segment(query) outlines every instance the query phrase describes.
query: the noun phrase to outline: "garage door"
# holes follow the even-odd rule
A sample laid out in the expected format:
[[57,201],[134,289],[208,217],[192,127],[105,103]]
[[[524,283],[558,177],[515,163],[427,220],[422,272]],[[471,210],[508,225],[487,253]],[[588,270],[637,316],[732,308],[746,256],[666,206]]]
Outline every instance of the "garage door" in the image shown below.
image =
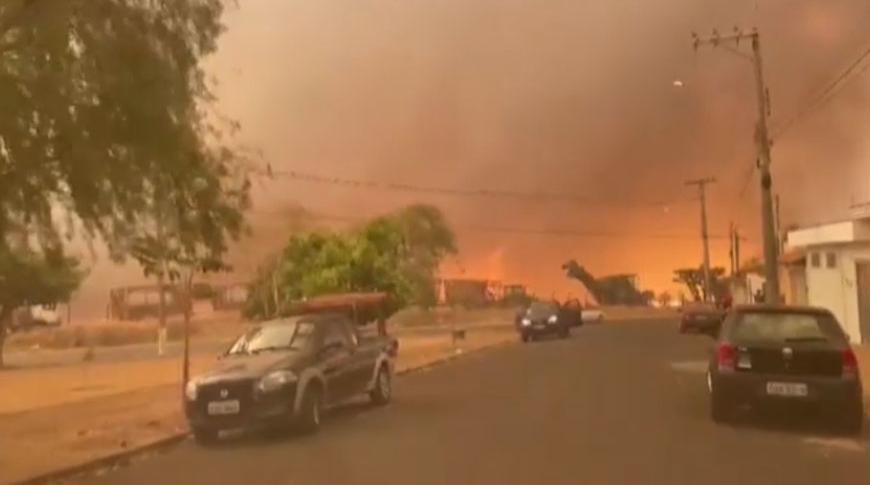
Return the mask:
[[863,343],[870,343],[870,263],[867,262],[857,263],[857,283],[858,295],[859,313],[860,329]]

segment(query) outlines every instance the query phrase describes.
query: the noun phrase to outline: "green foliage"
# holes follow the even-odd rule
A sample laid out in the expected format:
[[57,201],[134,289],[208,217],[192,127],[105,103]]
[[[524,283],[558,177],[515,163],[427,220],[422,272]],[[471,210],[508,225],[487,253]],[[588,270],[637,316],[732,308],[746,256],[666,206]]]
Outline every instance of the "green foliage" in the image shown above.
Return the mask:
[[77,260],[66,256],[56,248],[39,253],[24,247],[14,249],[0,240],[0,367],[3,367],[3,343],[8,332],[14,310],[25,305],[48,304],[68,300],[71,294],[80,284],[84,276]]
[[[433,207],[417,205],[387,216],[378,218],[351,232],[307,232],[292,236],[277,260],[266,263],[251,287],[245,313],[249,318],[263,318],[274,314],[277,307],[304,298],[330,293],[380,291],[390,294],[392,303],[397,308],[412,303],[426,305],[434,302],[434,277],[441,260],[445,255],[455,251],[455,238],[439,210]],[[277,292],[278,305],[273,301]]]
[[[222,0],[162,0],[148,1],[110,0],[5,0],[0,7],[0,187],[0,236],[17,224],[38,232],[42,239],[58,241],[55,207],[63,207],[78,218],[88,233],[102,234],[113,248],[124,251],[116,245],[153,214],[153,200],[162,199],[182,212],[218,191],[228,191],[231,198],[246,194],[247,186],[233,170],[234,154],[219,143],[217,126],[209,124],[206,109],[211,97],[198,61],[214,50],[221,31]],[[205,183],[206,190],[192,186]]]
[[[64,240],[81,227],[86,237],[102,236],[117,260],[130,253],[150,272],[155,272],[154,260],[169,260],[169,276],[179,273],[179,268],[215,268],[226,249],[227,238],[238,237],[250,187],[236,152],[227,147],[222,136],[238,127],[215,124],[219,117],[208,111],[212,97],[199,61],[215,50],[222,29],[223,0],[3,0],[0,4],[0,246],[7,261],[0,269],[0,278],[16,284],[2,305],[9,306],[67,293],[70,272],[60,255]],[[25,244],[12,243],[15,234],[33,234]],[[155,231],[158,221],[166,228],[164,232]]]

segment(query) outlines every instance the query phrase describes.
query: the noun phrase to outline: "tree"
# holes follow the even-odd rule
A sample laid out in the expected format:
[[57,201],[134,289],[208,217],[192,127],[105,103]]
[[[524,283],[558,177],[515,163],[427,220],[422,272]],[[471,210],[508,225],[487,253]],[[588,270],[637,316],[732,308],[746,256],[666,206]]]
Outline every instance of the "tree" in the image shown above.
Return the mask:
[[215,49],[223,9],[221,0],[158,0],[151,2],[119,0],[6,0],[0,8],[0,180],[0,234],[5,234],[11,221],[21,222],[49,233],[57,231],[52,207],[64,206],[77,216],[88,231],[103,234],[111,244],[130,227],[135,227],[161,184],[156,178],[166,177],[177,182],[176,166],[202,162],[207,152],[223,152],[221,145],[206,146],[206,138],[217,134],[217,127],[207,122],[207,107],[211,97],[198,61]]
[[[674,270],[674,275],[673,282],[685,285],[692,297],[693,301],[707,301],[707,296],[704,291],[704,276],[703,265],[696,268],[683,268]],[[725,273],[725,269],[721,267],[715,267],[710,269],[711,288],[711,297],[718,300],[727,290],[727,282],[724,278]]]
[[377,218],[352,231],[342,233],[323,231],[304,232],[291,237],[277,261],[264,265],[251,287],[245,313],[250,318],[264,318],[273,314],[270,310],[271,295],[277,292],[278,307],[299,299],[330,293],[356,291],[381,291],[391,294],[391,301],[397,308],[410,303],[429,303],[434,293],[434,277],[443,256],[455,251],[454,235],[437,208],[426,206],[412,206],[392,214]]
[[[88,237],[101,236],[118,260],[136,247],[177,238],[162,252],[191,255],[190,248],[198,245],[223,251],[226,236],[236,237],[249,187],[238,155],[223,143],[224,127],[209,110],[213,100],[199,61],[214,50],[222,28],[223,0],[6,0],[0,4],[0,188],[0,242],[12,251],[22,251],[21,246],[8,244],[13,231],[37,234],[41,247],[57,251],[77,227]],[[13,259],[32,258],[29,254],[18,253]],[[66,212],[66,219],[58,222],[57,214]],[[7,278],[20,276],[14,273],[1,273]],[[167,229],[158,235],[156,227]],[[238,127],[229,123],[230,132]]]
[[11,330],[10,325],[14,310],[22,306],[54,303],[67,300],[80,283],[84,275],[77,260],[66,256],[58,250],[47,250],[44,254],[25,248],[14,249],[0,241],[0,367],[4,365],[3,350],[6,337]]
[[660,307],[662,308],[666,308],[670,306],[672,299],[672,295],[668,291],[664,291],[659,294],[657,299]]

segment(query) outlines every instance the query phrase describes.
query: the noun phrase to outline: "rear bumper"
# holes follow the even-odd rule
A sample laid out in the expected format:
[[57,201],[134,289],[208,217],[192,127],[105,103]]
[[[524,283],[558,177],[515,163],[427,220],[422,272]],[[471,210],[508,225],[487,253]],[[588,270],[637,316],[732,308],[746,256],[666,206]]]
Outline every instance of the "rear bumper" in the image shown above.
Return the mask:
[[294,384],[269,394],[254,396],[250,399],[241,399],[239,414],[215,416],[208,414],[208,402],[201,400],[185,402],[185,412],[190,428],[219,430],[226,429],[259,429],[288,424],[294,416],[294,408],[296,393],[296,385]]
[[[747,404],[755,406],[765,406],[788,405],[849,407],[856,405],[862,406],[862,387],[858,378],[825,377],[808,377],[789,375],[755,374],[736,372],[734,373],[718,373],[714,378],[714,386],[716,393],[726,400],[735,404]],[[802,383],[807,385],[807,396],[787,396],[768,395],[767,382],[788,383]]]
[[554,334],[565,331],[565,329],[569,328],[569,325],[561,323],[554,324],[533,325],[525,326],[519,326],[518,330],[521,334],[528,335],[543,335]]

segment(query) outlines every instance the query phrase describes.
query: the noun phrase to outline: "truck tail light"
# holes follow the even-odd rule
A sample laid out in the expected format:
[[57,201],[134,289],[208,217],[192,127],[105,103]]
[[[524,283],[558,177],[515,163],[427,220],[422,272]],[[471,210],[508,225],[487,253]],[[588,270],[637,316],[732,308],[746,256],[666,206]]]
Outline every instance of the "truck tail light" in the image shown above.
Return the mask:
[[735,370],[736,358],[736,348],[729,342],[719,342],[716,348],[717,365],[719,371],[731,372]]

